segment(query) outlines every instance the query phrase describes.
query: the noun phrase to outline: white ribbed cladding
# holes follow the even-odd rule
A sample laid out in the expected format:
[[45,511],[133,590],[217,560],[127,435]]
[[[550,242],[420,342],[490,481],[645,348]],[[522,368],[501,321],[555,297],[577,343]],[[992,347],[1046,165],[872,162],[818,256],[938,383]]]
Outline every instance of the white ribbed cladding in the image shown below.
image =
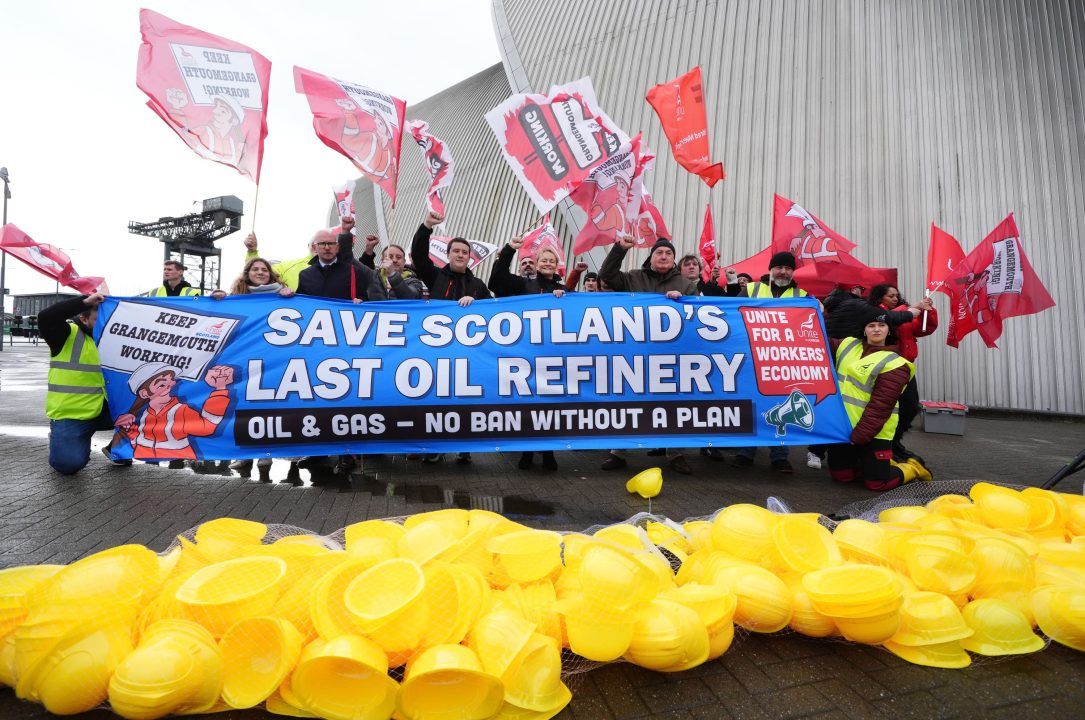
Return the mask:
[[[963,401],[972,405],[1085,415],[1085,303],[1080,298],[1085,255],[1078,228],[1085,216],[1085,4],[1076,0],[898,0],[859,3],[852,0],[492,0],[495,29],[505,64],[500,91],[456,110],[469,110],[482,142],[472,146],[492,169],[483,176],[491,182],[514,183],[481,116],[512,90],[546,91],[551,85],[590,75],[603,108],[630,134],[641,131],[659,159],[647,182],[682,253],[695,249],[706,200],[711,199],[724,260],[743,259],[768,244],[774,191],[800,202],[858,245],[856,255],[871,265],[899,267],[902,292],[914,299],[922,290],[930,221],[935,221],[970,249],[1011,210],[1015,213],[1028,256],[1059,305],[1038,316],[1008,320],[999,350],[986,350],[977,335],[968,337],[959,351],[944,346],[945,328],[921,342],[920,387],[924,399]],[[674,162],[659,123],[643,96],[648,88],[700,64],[704,74],[713,160],[721,160],[729,177],[712,191]],[[493,183],[470,188],[460,175],[452,189],[469,196],[473,214],[495,209]],[[500,214],[529,218],[533,215],[523,191],[506,189]],[[451,103],[460,85],[430,100]],[[404,166],[411,170],[410,147],[404,146]],[[458,161],[468,155],[451,144]]]

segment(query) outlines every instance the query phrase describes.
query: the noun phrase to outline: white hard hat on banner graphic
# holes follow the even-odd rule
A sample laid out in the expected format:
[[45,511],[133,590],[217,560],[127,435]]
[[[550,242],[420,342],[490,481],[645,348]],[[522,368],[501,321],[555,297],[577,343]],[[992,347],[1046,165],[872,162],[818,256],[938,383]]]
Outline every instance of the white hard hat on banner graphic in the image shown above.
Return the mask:
[[164,362],[154,362],[144,364],[135,370],[129,377],[128,384],[133,394],[137,394],[141,386],[154,377],[167,371],[173,372],[175,377],[180,374],[180,370]]

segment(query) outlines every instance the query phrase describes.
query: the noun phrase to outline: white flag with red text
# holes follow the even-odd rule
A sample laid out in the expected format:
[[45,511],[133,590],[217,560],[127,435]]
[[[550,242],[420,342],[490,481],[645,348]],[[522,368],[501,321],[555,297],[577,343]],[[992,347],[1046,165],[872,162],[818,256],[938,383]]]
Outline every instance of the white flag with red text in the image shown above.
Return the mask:
[[427,122],[419,120],[411,120],[406,125],[408,132],[422,151],[426,169],[431,178],[431,183],[426,196],[429,209],[437,214],[444,215],[444,205],[441,190],[451,185],[454,173],[454,160],[446,144],[431,134]]

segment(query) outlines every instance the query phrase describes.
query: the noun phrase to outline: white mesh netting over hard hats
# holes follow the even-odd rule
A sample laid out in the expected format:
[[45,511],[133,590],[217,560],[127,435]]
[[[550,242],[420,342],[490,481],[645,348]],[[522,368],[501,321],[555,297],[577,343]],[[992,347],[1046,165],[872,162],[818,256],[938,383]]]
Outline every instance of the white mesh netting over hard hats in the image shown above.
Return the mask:
[[1048,639],[1085,650],[1085,498],[1033,488],[1017,489],[983,483],[925,483],[903,488],[842,510],[838,522],[817,514],[792,512],[774,497],[763,507],[740,503],[682,523],[645,512],[620,523],[570,533],[533,529],[487,510],[449,509],[404,517],[358,522],[325,537],[291,526],[220,517],[181,534],[162,554],[135,544],[108,549],[67,565],[29,566],[0,570],[0,681],[57,714],[72,714],[106,704],[119,716],[138,719],[262,706],[274,714],[331,718],[425,718],[452,707],[471,718],[549,718],[572,699],[566,680],[603,663],[622,660],[665,673],[689,669],[724,654],[738,636],[783,632],[880,646],[913,663],[944,668],[1041,650]]

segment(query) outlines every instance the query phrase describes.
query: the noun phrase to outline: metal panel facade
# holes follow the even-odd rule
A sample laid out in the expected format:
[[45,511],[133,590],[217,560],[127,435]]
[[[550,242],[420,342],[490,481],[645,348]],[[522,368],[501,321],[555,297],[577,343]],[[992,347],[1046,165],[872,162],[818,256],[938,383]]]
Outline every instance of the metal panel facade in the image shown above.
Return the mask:
[[[924,399],[963,401],[972,405],[1085,415],[1085,305],[1078,296],[1085,251],[1075,232],[1085,204],[1085,3],[1074,0],[604,0],[493,0],[493,16],[507,76],[504,89],[544,91],[552,84],[590,75],[604,109],[630,134],[641,131],[659,159],[647,182],[682,252],[694,249],[706,201],[712,204],[724,259],[742,260],[769,243],[773,192],[800,202],[858,245],[855,255],[871,265],[900,267],[902,292],[914,299],[922,290],[930,222],[937,222],[970,250],[1009,212],[1014,211],[1029,258],[1059,305],[1041,315],[1008,321],[998,350],[986,350],[978,337],[968,337],[959,351],[944,346],[944,328],[923,343],[918,372]],[[704,73],[713,159],[721,159],[729,177],[712,191],[674,162],[657,119],[643,96],[648,88],[682,73],[698,64]],[[474,200],[496,196],[470,212],[501,206],[509,188],[484,183],[471,188],[459,177],[458,190]],[[477,126],[482,143],[494,143],[480,115],[504,97],[495,87],[478,112],[458,121]],[[512,175],[498,170],[486,177],[512,183]],[[501,162],[491,148],[481,148],[484,157]]]

